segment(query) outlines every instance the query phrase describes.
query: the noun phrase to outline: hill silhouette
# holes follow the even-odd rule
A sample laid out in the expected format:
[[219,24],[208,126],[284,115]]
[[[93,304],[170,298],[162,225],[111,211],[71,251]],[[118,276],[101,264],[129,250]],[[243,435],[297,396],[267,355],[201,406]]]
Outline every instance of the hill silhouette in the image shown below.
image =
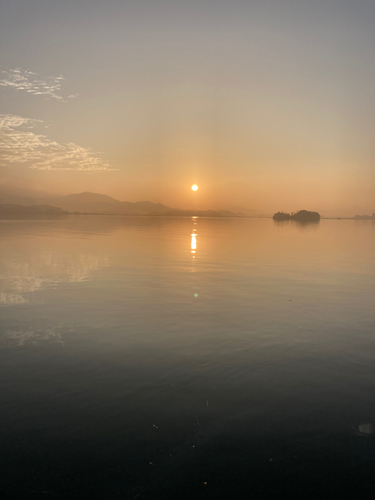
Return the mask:
[[[226,217],[247,216],[241,213],[235,213],[229,210],[220,210],[216,211],[212,210],[181,210],[172,208],[159,203],[155,203],[148,201],[131,202],[125,201],[120,201],[109,196],[97,193],[85,192],[61,196],[20,188],[15,188],[7,186],[0,186],[0,203],[10,205],[6,213],[36,213],[34,206],[48,206],[57,208],[62,212],[95,214],[114,215],[157,215],[180,216]],[[29,211],[16,208],[21,206],[30,207]]]
[[153,203],[148,201],[132,202],[120,201],[109,196],[97,193],[85,192],[63,196],[56,195],[49,193],[4,185],[0,187],[0,204],[7,204],[31,206],[44,204],[54,206],[70,212],[105,214],[142,215],[146,215],[153,212],[160,214],[172,209],[159,203]]

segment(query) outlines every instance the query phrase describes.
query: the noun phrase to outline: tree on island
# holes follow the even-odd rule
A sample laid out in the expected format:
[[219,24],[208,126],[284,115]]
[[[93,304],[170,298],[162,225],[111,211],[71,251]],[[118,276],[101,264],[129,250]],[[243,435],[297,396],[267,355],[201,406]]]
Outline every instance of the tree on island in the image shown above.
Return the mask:
[[320,219],[320,214],[317,212],[309,211],[305,210],[301,210],[296,213],[288,214],[290,213],[279,212],[275,213],[273,217],[274,220],[282,221],[285,220],[295,220],[300,222],[319,221]]
[[288,213],[280,212],[275,213],[273,217],[274,220],[278,220],[280,221],[285,220],[289,220],[291,219],[291,215]]

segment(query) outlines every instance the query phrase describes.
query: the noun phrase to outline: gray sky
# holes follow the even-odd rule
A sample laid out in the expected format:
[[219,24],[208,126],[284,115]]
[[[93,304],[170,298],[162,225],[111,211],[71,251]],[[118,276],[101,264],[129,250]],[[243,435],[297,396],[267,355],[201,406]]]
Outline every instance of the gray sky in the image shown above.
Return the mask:
[[[374,209],[375,189],[375,100],[374,96],[375,80],[375,2],[364,0],[350,1],[286,0],[238,1],[159,1],[5,0],[0,5],[0,146],[1,180],[55,192],[97,191],[131,201],[147,199],[179,207],[187,207],[197,203],[203,208],[236,205],[264,209],[334,208],[350,205]],[[189,188],[195,182],[200,187],[194,195]]]

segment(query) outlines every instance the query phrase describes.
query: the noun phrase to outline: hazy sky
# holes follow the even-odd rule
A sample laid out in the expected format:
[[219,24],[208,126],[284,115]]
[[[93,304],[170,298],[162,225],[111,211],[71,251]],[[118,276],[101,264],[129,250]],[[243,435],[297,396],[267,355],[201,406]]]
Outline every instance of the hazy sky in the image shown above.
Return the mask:
[[[226,208],[234,204],[264,210],[319,209],[352,206],[375,210],[375,29],[375,2],[371,0],[184,0],[132,0],[2,0],[0,8],[0,128],[1,180],[62,194],[90,190],[131,201],[148,200],[176,207]],[[189,187],[194,183],[200,186],[195,194]]]

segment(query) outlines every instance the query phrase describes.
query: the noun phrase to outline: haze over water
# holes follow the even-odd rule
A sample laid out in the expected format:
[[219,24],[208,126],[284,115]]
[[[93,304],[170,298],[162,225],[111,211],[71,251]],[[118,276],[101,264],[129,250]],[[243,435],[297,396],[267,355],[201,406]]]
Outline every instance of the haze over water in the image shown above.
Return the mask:
[[372,221],[324,220],[314,224],[277,223],[270,219],[226,219],[95,216],[69,216],[55,220],[1,220],[0,256],[1,292],[0,376],[2,492],[4,498],[83,498],[256,498],[374,498],[375,441],[374,362],[375,225]]

